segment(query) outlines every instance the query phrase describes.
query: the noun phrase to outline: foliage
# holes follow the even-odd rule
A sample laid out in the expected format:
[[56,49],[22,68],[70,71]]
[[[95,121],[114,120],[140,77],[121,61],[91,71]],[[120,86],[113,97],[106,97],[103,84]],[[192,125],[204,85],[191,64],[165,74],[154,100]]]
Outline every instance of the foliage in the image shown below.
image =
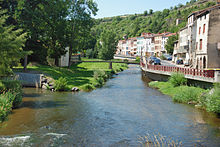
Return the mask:
[[93,58],[94,57],[94,53],[93,49],[90,49],[86,50],[86,57],[89,58]]
[[151,87],[157,88],[164,94],[166,94],[172,97],[173,101],[177,102],[186,103],[190,103],[205,109],[208,111],[218,113],[220,113],[220,83],[216,84],[212,90],[206,90],[198,87],[186,86],[180,86],[174,87],[171,83],[167,82],[150,82],[149,85]]
[[91,84],[85,84],[82,89],[86,91],[90,91],[96,88]]
[[116,49],[117,42],[116,39],[116,34],[111,30],[104,30],[101,35],[100,39],[97,43],[98,53],[98,57],[101,59],[108,60],[113,59]]
[[166,49],[168,53],[173,54],[174,47],[174,43],[177,39],[178,41],[178,36],[176,35],[171,36],[169,37],[165,46]]
[[55,84],[54,87],[56,91],[63,91],[67,90],[67,79],[63,77],[61,77],[57,80],[56,80],[54,84]]
[[136,57],[136,62],[140,63],[140,57]]
[[199,98],[201,95],[203,91],[204,93],[204,89],[199,88],[195,87],[181,86],[178,90],[176,94],[174,95],[173,100],[174,102],[187,103],[199,103]]
[[105,82],[108,77],[108,75],[105,71],[101,70],[95,70],[93,76],[97,83],[95,86],[98,87],[102,87],[100,86],[104,85]]
[[213,92],[211,94],[207,94],[206,97],[206,107],[208,111],[218,113],[220,114],[220,83],[216,83],[214,87]]
[[0,80],[0,93],[8,92],[12,93],[15,97],[13,100],[13,108],[15,108],[19,106],[21,104],[22,100],[22,88],[20,82],[15,80],[6,79],[4,80]]
[[169,81],[174,87],[183,85],[187,84],[187,80],[184,76],[183,74],[179,73],[173,73],[169,79]]
[[1,56],[0,61],[0,76],[6,76],[12,73],[11,67],[17,64],[24,55],[25,54],[22,49],[23,45],[24,47],[25,37],[25,33],[22,32],[24,31],[20,29],[16,29],[15,26],[11,25],[10,26],[6,25],[6,21],[8,17],[9,16],[5,15],[6,11],[4,11],[0,10],[0,52]]
[[162,60],[166,60],[166,57],[163,55],[161,55],[160,58]]
[[7,92],[6,93],[0,94],[0,122],[4,121],[5,119],[11,111],[12,110],[13,102],[15,98],[15,95],[11,94],[13,93]]

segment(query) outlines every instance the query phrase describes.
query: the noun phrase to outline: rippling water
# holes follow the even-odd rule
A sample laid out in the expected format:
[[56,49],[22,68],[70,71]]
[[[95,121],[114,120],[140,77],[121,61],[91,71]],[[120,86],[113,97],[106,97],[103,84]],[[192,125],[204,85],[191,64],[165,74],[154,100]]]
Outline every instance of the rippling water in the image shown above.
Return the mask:
[[104,87],[93,91],[89,93],[79,92],[81,93],[54,93],[46,91],[34,89],[24,89],[25,97],[24,96],[22,107],[13,111],[8,120],[1,125],[0,132],[0,146],[140,146],[139,139],[140,136],[159,134],[177,140],[182,141],[183,146],[220,146],[220,119],[214,114],[199,110],[191,106],[182,104],[176,104],[171,101],[171,98],[162,94],[156,90],[148,87],[147,82],[148,80],[142,77],[141,72],[137,66],[130,66],[130,68],[109,80]]

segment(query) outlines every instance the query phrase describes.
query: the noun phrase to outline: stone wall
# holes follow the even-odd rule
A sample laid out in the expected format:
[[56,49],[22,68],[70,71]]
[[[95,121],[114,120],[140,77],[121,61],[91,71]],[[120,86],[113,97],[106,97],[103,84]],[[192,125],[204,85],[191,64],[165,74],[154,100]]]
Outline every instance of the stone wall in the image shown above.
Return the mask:
[[208,68],[220,68],[220,50],[217,49],[218,42],[219,44],[220,42],[220,9],[214,9],[216,10],[212,10],[210,14],[209,28],[208,41]]

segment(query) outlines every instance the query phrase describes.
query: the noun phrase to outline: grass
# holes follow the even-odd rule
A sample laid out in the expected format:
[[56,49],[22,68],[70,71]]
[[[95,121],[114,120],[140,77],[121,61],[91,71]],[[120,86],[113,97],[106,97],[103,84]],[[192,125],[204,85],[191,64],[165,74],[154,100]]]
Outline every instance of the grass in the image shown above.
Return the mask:
[[151,87],[156,88],[164,94],[171,96],[174,102],[185,103],[192,104],[196,106],[197,107],[205,109],[210,112],[212,112],[220,114],[220,89],[218,85],[217,85],[211,90],[207,90],[197,87],[190,86],[184,85],[174,87],[170,82],[164,82],[152,81],[154,82],[150,82],[149,85]]
[[[40,65],[30,66],[27,67],[28,71],[38,71],[46,75],[51,77],[55,80],[57,80],[61,77],[67,79],[67,87],[69,90],[73,88],[74,87],[78,87],[79,89],[86,90],[85,87],[88,87],[87,83],[88,84],[93,85],[93,86],[97,84],[97,82],[95,78],[93,77],[95,69],[96,70],[101,70],[105,71],[106,74],[110,75],[112,74],[112,70],[110,69],[109,68],[109,63],[102,63],[104,62],[96,63],[91,63],[87,62],[85,63],[81,63],[72,65],[70,68],[71,69],[66,68],[54,67],[44,65]],[[126,64],[118,63],[113,63],[113,67],[113,71],[120,71],[120,69],[124,69],[123,70],[127,69],[127,65]],[[16,66],[15,71],[21,71],[22,69],[22,67],[17,67]],[[89,59],[92,60],[100,60],[98,59]]]

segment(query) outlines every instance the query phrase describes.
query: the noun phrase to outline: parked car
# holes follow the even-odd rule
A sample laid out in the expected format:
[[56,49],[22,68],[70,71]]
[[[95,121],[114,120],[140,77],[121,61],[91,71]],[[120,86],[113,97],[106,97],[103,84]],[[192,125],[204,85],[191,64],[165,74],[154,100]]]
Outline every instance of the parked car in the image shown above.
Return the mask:
[[183,64],[183,59],[178,59],[176,62],[176,64]]
[[155,59],[154,60],[153,65],[161,65],[161,60],[157,58]]
[[166,58],[164,59],[171,61],[172,60],[172,56],[168,54],[167,54],[162,55]]
[[155,65],[161,65],[161,60],[159,58],[152,56],[149,58],[149,63]]

